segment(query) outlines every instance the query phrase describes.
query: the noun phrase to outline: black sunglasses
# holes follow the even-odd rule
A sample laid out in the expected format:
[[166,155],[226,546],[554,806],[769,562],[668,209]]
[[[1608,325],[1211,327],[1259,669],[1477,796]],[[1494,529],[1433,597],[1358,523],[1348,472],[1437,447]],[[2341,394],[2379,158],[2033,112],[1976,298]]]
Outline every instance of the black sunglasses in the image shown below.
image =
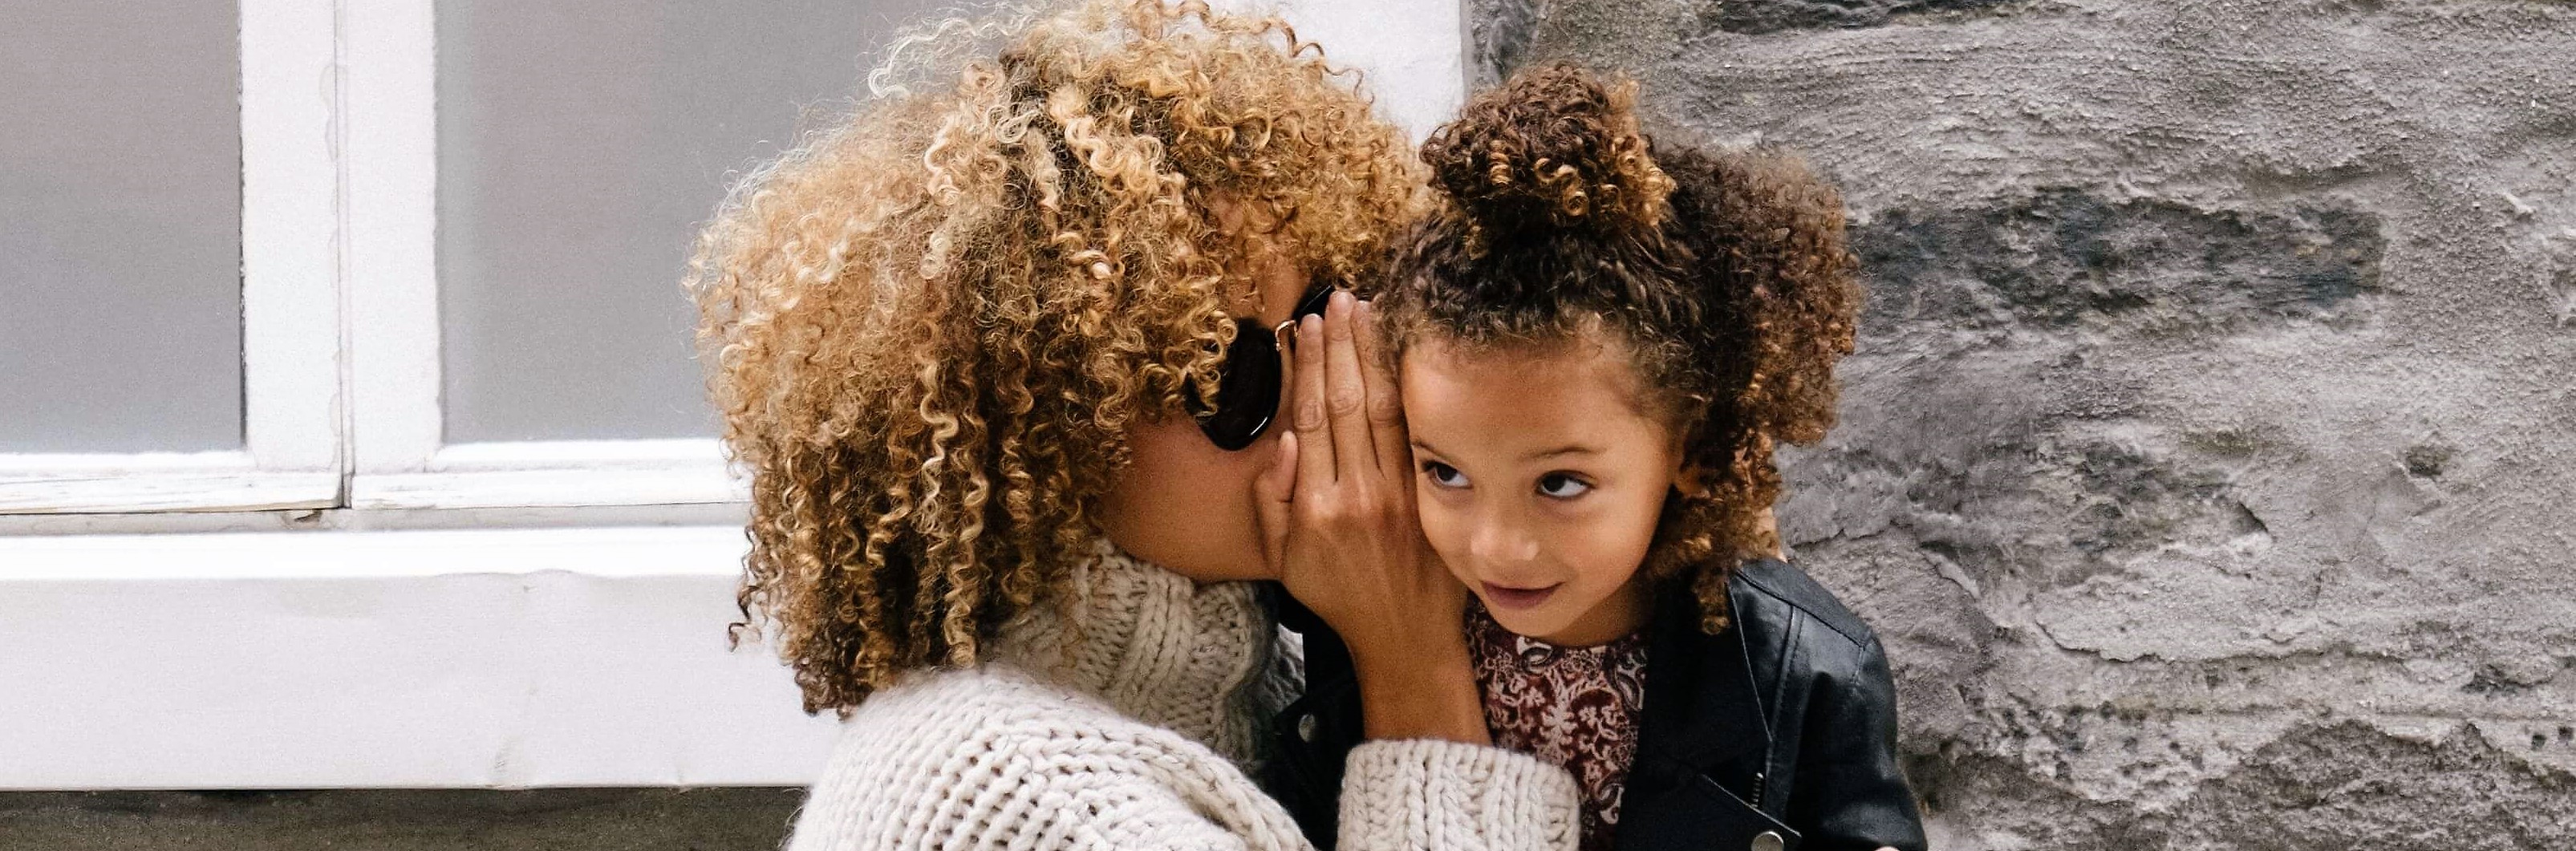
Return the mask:
[[1266,329],[1257,319],[1237,318],[1237,334],[1226,350],[1220,370],[1213,411],[1201,402],[1194,382],[1184,388],[1184,403],[1208,439],[1221,450],[1238,451],[1251,446],[1270,426],[1282,396],[1281,341],[1304,317],[1324,315],[1333,287],[1319,282],[1302,295],[1288,320]]

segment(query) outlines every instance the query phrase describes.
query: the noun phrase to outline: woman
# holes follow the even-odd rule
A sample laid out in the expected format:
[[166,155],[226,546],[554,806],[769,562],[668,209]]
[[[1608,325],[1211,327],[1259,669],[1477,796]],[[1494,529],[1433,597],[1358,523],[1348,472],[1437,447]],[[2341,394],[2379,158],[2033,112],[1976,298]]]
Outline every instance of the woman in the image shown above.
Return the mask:
[[706,231],[692,273],[730,451],[753,472],[752,548],[738,602],[792,663],[809,711],[836,710],[847,729],[797,823],[790,848],[1304,848],[1291,817],[1245,777],[1265,751],[1258,723],[1288,698],[1295,675],[1256,580],[1278,578],[1348,641],[1369,709],[1338,800],[1343,848],[1570,848],[1576,832],[1575,788],[1563,770],[1488,745],[1458,624],[1464,595],[1426,553],[1407,495],[1374,476],[1299,476],[1295,510],[1285,510],[1283,467],[1260,498],[1254,481],[1281,453],[1282,369],[1272,332],[1295,314],[1334,310],[1333,391],[1293,399],[1310,460],[1330,460],[1336,432],[1359,460],[1386,376],[1362,373],[1346,296],[1328,301],[1329,284],[1354,280],[1417,206],[1419,178],[1399,134],[1371,117],[1368,102],[1279,22],[1215,14],[1202,4],[1093,3],[1001,22],[954,21],[898,44],[869,104],[744,182]]

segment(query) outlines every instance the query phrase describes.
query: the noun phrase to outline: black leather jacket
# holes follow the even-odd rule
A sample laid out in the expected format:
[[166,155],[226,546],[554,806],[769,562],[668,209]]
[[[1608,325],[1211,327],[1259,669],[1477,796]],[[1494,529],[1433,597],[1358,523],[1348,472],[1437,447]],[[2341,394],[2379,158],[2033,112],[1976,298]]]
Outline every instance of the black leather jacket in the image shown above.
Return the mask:
[[[1628,778],[1614,844],[1622,851],[1721,849],[1728,851],[1868,851],[1884,846],[1920,851],[1926,843],[1915,801],[1896,762],[1896,703],[1884,651],[1868,627],[1801,571],[1782,561],[1749,562],[1729,583],[1735,626],[1714,637],[1696,629],[1696,607],[1686,593],[1665,594],[1652,622],[1638,755]],[[1313,615],[1281,595],[1281,622],[1305,638],[1308,691],[1276,718],[1276,746],[1262,779],[1320,849],[1333,848],[1344,756],[1364,739],[1356,681],[1344,645]]]

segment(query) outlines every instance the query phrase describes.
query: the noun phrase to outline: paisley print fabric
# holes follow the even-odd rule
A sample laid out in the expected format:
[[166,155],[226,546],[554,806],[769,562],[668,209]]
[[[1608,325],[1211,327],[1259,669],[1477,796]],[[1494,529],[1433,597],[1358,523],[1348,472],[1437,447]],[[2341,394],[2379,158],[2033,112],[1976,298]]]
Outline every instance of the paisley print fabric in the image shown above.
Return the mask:
[[1644,677],[1648,644],[1645,630],[1595,647],[1564,647],[1511,633],[1471,601],[1467,631],[1486,721],[1496,746],[1534,755],[1571,773],[1582,791],[1582,851],[1610,851],[1625,780],[1634,758],[1644,697]]

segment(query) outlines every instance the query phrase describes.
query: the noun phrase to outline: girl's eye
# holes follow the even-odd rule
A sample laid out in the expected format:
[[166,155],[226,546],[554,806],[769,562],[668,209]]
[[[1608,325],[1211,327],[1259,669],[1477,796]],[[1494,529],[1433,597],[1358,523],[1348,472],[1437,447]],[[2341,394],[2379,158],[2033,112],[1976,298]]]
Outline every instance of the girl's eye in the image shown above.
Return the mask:
[[1437,462],[1423,462],[1422,471],[1435,485],[1446,488],[1462,488],[1469,484],[1463,473],[1448,465]]
[[1567,499],[1579,496],[1589,491],[1593,486],[1569,473],[1551,473],[1542,476],[1538,483],[1539,493],[1552,498]]

